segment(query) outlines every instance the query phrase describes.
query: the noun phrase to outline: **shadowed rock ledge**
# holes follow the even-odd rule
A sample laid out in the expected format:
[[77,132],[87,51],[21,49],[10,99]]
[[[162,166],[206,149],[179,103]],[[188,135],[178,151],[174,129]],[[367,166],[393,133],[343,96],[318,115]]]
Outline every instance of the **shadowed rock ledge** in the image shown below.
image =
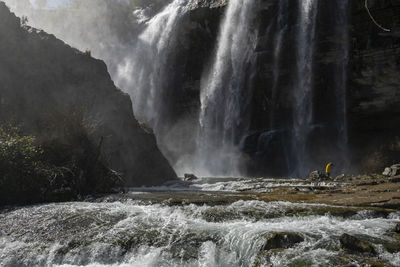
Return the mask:
[[54,36],[32,28],[21,25],[21,20],[11,13],[4,3],[0,1],[0,122],[19,126],[24,134],[29,134],[37,136],[39,141],[43,142],[63,137],[65,132],[69,130],[66,122],[79,120],[79,124],[84,127],[91,142],[96,146],[100,146],[102,159],[114,170],[121,173],[125,181],[126,186],[156,185],[177,177],[175,173],[165,158],[158,149],[154,135],[143,130],[134,117],[130,97],[116,88],[103,61],[92,58],[89,51],[83,53],[65,44]]

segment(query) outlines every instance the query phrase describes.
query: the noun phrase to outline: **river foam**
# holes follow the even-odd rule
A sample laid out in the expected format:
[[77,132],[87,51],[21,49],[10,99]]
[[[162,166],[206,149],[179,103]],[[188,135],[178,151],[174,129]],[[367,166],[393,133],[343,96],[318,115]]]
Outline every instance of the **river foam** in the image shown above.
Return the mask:
[[343,252],[338,242],[340,234],[347,233],[371,241],[380,253],[380,257],[395,265],[400,261],[400,254],[386,252],[382,244],[393,241],[388,232],[399,221],[399,213],[391,213],[386,219],[361,210],[352,216],[331,215],[329,209],[342,209],[334,206],[314,204],[297,204],[286,202],[237,201],[229,205],[209,206],[186,205],[174,206],[163,204],[148,205],[138,201],[128,200],[123,201],[92,203],[83,202],[42,205],[14,209],[0,213],[0,265],[5,266],[251,266],[258,256],[266,237],[270,234],[278,232],[295,232],[304,237],[304,241],[294,247],[274,253],[264,264],[275,266],[285,266],[305,261],[308,265],[333,266],[342,263]]

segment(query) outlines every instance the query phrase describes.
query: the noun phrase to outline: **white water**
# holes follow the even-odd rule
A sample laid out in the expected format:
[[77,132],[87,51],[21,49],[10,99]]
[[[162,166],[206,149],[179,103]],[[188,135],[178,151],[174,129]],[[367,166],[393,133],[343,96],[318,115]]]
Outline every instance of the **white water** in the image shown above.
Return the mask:
[[[371,212],[360,212],[351,217],[345,218],[327,215],[312,215],[313,210],[329,206],[314,204],[297,204],[282,202],[239,201],[226,206],[169,206],[161,204],[146,205],[136,201],[100,203],[72,203],[52,204],[21,208],[0,213],[0,266],[7,266],[196,266],[251,266],[264,242],[263,236],[276,232],[295,232],[304,236],[304,241],[291,248],[275,253],[269,260],[269,266],[285,266],[302,262],[317,266],[335,266],[343,264],[343,252],[339,247],[338,237],[345,233],[373,240],[376,248],[380,253],[380,257],[395,265],[400,263],[400,254],[392,254],[385,251],[379,243],[393,240],[387,233],[400,218],[398,213],[393,213],[387,218],[373,217]],[[303,214],[302,217],[290,215],[296,209]],[[310,215],[304,216],[309,211]]]
[[274,189],[284,187],[296,188],[301,191],[305,191],[310,190],[310,187],[325,187],[327,188],[337,186],[346,186],[346,183],[330,182],[312,182],[299,179],[291,179],[283,178],[285,179],[263,178],[217,178],[200,178],[190,182],[179,182],[171,183],[168,185],[149,187],[144,187],[130,188],[130,193],[147,192],[184,191],[193,191],[216,192],[259,192],[265,193],[270,192]]
[[314,0],[299,0],[299,16],[297,39],[297,53],[296,57],[297,71],[297,77],[294,86],[294,107],[293,122],[294,148],[297,165],[297,175],[303,177],[308,174],[309,170],[306,163],[309,162],[309,156],[306,151],[307,147],[307,139],[312,127],[313,115],[313,110],[312,93],[313,89],[312,85],[313,73],[313,60],[314,42],[316,22],[317,8],[318,1]]
[[248,123],[245,119],[244,112],[251,97],[250,93],[245,91],[249,75],[247,71],[256,45],[257,35],[254,29],[254,20],[258,5],[258,0],[238,0],[229,2],[226,13],[221,25],[216,51],[210,70],[206,72],[201,88],[201,109],[199,119],[200,129],[197,144],[197,156],[195,172],[201,176],[236,175],[240,174],[240,155],[237,147],[240,138]]
[[118,84],[126,85],[126,89],[132,97],[135,116],[141,121],[148,123],[157,132],[162,123],[160,120],[165,110],[165,106],[169,104],[164,96],[168,94],[167,89],[168,78],[171,74],[168,64],[168,58],[174,50],[175,46],[177,27],[182,16],[189,10],[192,0],[174,0],[160,12],[148,21],[145,29],[138,37],[137,43],[131,56],[126,57],[125,62],[119,66],[117,78]]

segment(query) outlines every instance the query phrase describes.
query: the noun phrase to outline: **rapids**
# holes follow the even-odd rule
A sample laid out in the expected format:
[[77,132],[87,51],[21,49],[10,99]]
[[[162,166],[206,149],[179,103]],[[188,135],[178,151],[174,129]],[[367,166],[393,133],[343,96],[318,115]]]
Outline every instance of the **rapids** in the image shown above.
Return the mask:
[[[348,254],[340,247],[339,238],[344,232],[372,242],[379,255],[380,260],[398,267],[400,263],[400,253],[389,253],[384,245],[395,241],[389,232],[400,219],[400,212],[389,212],[384,214],[370,210],[315,204],[280,202],[266,202],[254,200],[235,200],[221,204],[217,201],[205,203],[179,203],[173,201],[174,197],[184,193],[190,197],[201,193],[218,198],[221,194],[232,194],[250,186],[255,191],[261,187],[279,186],[280,182],[274,184],[271,179],[256,179],[253,183],[245,179],[200,179],[200,182],[157,188],[135,188],[126,193],[100,198],[94,198],[81,202],[59,203],[21,207],[10,207],[0,211],[0,266],[183,266],[339,266],[351,263],[360,264],[365,261],[366,256]],[[278,232],[293,232],[301,235],[305,240],[288,249],[275,250],[268,254],[259,251],[270,234]],[[294,185],[301,186],[301,181],[291,180]],[[164,198],[157,198],[157,192],[162,192]]]

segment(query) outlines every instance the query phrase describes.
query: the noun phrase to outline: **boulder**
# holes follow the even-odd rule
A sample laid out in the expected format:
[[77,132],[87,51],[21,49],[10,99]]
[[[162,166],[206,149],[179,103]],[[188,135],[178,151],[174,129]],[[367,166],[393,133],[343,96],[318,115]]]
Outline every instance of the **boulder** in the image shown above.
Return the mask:
[[184,174],[184,181],[190,181],[198,179],[194,174]]
[[289,232],[280,232],[278,233],[274,233],[267,238],[266,243],[262,246],[261,251],[266,251],[276,249],[285,249],[291,247],[292,247],[296,244],[304,241],[304,239],[300,234]]
[[345,233],[346,234],[341,235],[339,240],[340,240],[341,247],[352,253],[366,253],[374,255],[376,254],[376,252],[374,248],[369,242],[363,241],[359,239],[358,238]]
[[387,167],[386,167],[383,172],[382,175],[386,176],[390,176],[391,170],[391,168]]
[[393,228],[393,232],[398,233],[400,233],[400,223],[397,223],[395,227]]
[[321,180],[325,180],[329,178],[326,174],[320,171],[316,170],[314,171],[312,171],[309,175],[309,179],[312,180],[317,180],[315,181]]
[[395,164],[389,167],[385,168],[384,172],[382,174],[386,176],[391,177],[398,175],[400,175],[400,164]]

